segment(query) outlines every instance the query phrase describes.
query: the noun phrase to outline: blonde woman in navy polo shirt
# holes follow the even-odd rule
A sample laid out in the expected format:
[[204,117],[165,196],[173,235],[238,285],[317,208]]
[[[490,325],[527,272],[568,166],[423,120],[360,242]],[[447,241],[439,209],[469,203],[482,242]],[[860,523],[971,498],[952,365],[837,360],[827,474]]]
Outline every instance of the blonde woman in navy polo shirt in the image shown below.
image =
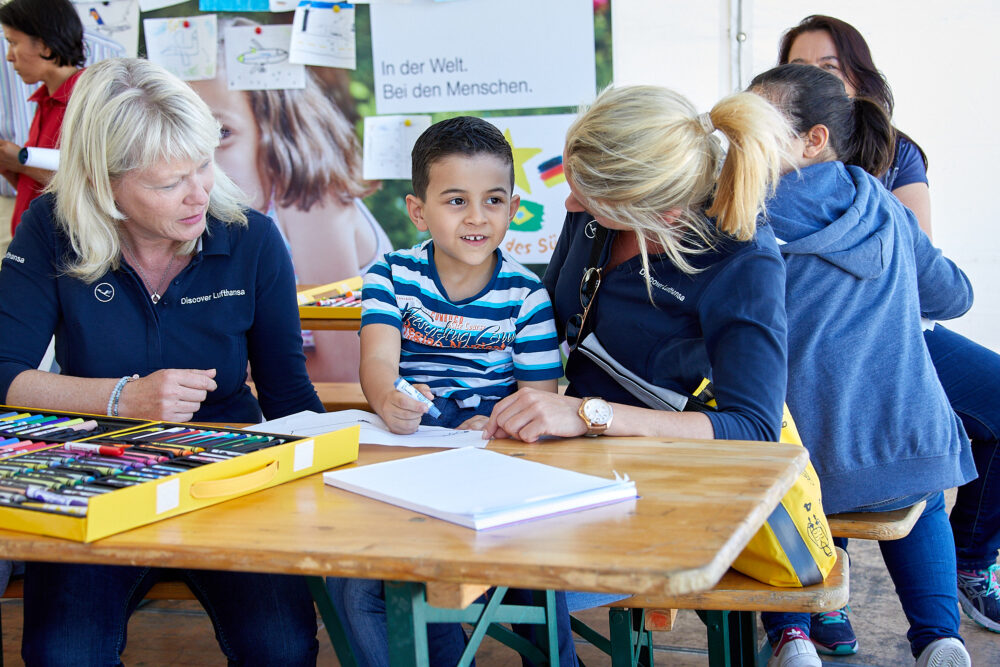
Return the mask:
[[[63,123],[61,166],[48,193],[35,200],[24,217],[0,270],[0,395],[7,404],[176,421],[256,422],[306,409],[323,410],[304,368],[291,264],[281,238],[270,219],[243,206],[241,193],[216,167],[212,158],[220,130],[209,109],[187,85],[148,60],[111,59],[92,66],[81,76]],[[29,563],[26,570],[23,656],[27,665],[119,664],[129,615],[164,570],[118,566]],[[284,576],[185,570],[179,572],[209,611],[221,647],[231,664],[313,665],[318,651],[314,607],[304,580]],[[62,376],[35,370],[53,333]],[[258,388],[259,404],[246,385],[248,362]]]
[[[676,411],[651,409],[583,353],[571,352],[566,365],[567,395],[522,390],[498,402],[484,434],[507,434],[529,442],[548,435],[571,437],[585,434],[638,435],[776,441],[779,435],[786,380],[786,327],[784,305],[784,267],[772,231],[757,219],[765,197],[779,177],[781,144],[788,134],[787,124],[771,106],[746,93],[729,96],[700,116],[688,101],[672,91],[650,85],[607,89],[568,129],[563,166],[572,193],[565,205],[569,212],[544,280],[552,298],[560,333],[571,345],[591,332],[611,357],[648,384],[690,397],[705,377],[713,380],[719,408],[715,411]],[[732,147],[724,153],[717,132],[724,135]]]

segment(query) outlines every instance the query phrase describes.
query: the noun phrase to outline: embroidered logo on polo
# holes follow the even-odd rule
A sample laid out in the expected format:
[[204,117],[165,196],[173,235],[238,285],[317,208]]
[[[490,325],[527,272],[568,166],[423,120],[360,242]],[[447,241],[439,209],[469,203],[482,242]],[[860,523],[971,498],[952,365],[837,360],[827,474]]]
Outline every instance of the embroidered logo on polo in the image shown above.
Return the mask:
[[246,291],[242,289],[222,289],[218,291],[208,294],[192,297],[183,297],[179,300],[181,305],[188,305],[206,302],[222,298],[246,295]]
[[115,292],[114,287],[109,283],[103,282],[94,287],[94,293],[95,296],[99,302],[106,303],[110,301],[114,298]]
[[402,315],[402,337],[407,340],[434,347],[487,350],[502,350],[515,341],[516,331],[502,331],[496,321],[484,321],[457,315],[447,315],[439,313],[431,313],[418,306],[407,306]]
[[593,239],[596,237],[597,229],[597,224],[598,224],[595,220],[591,220],[585,225],[584,232],[585,236],[589,239]]
[[[654,277],[649,277],[649,282],[653,287],[669,294],[682,302],[686,299],[686,296],[675,289],[658,281]],[[647,275],[646,268],[642,268],[639,273],[644,279]]]

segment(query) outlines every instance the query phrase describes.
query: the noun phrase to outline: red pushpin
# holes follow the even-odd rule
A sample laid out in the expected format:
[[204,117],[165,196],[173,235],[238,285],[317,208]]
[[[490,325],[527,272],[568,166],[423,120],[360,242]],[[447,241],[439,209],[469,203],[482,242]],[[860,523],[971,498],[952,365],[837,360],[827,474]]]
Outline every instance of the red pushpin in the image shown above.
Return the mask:
[[259,34],[258,35],[262,34],[262,28],[259,26],[255,28],[255,34]]
[[190,27],[190,23],[188,20],[184,20],[182,25],[183,25],[184,28],[188,28]]

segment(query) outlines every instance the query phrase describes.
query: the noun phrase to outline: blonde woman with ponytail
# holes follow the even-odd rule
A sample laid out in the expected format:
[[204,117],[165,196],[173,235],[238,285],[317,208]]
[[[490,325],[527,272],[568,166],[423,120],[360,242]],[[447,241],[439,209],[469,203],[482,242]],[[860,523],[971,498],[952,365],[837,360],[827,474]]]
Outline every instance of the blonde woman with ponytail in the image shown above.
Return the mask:
[[[790,135],[785,121],[769,104],[751,94],[733,94],[702,115],[681,95],[655,86],[608,88],[569,128],[564,153],[564,168],[572,194],[566,199],[567,219],[544,280],[552,298],[560,333],[570,350],[565,372],[570,384],[565,396],[522,390],[498,403],[483,435],[512,437],[531,442],[543,436],[618,435],[666,436],[773,441],[778,439],[786,382],[786,327],[784,305],[784,267],[772,231],[760,221],[765,201],[779,178],[785,142]],[[584,349],[606,363],[609,358],[652,390],[667,390],[675,409],[657,409],[625,388]],[[691,409],[698,401],[685,402],[706,377],[712,380],[718,409]]]

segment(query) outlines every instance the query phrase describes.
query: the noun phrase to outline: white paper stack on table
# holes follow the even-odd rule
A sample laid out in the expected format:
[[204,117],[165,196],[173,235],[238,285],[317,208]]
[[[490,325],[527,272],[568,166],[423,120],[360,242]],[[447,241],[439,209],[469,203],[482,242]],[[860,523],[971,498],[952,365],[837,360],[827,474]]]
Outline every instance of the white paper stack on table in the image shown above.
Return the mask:
[[636,498],[635,482],[614,472],[613,480],[567,470],[483,449],[468,447],[323,473],[327,484],[474,529],[485,529]]

